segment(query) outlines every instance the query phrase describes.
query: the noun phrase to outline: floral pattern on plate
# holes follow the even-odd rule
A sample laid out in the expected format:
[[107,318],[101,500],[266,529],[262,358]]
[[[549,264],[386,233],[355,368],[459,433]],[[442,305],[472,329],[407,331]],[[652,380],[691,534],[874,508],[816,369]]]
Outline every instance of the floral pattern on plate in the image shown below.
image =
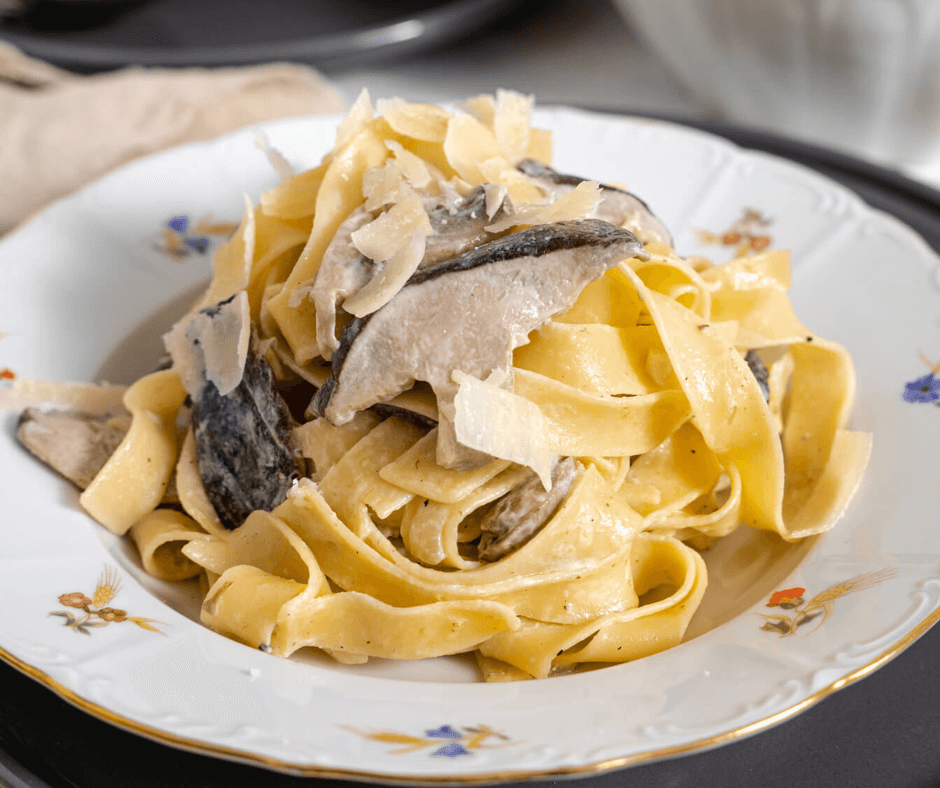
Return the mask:
[[779,608],[789,612],[781,614],[760,614],[764,620],[761,630],[775,632],[782,636],[793,635],[803,626],[815,621],[819,627],[832,614],[834,602],[850,593],[868,589],[886,580],[896,577],[897,572],[891,568],[853,576],[848,580],[830,586],[807,601],[805,600],[806,588],[795,587],[777,591],[772,594],[766,606]]
[[[456,727],[446,724],[437,728],[425,730],[423,736],[419,736],[392,731],[365,731],[350,727],[345,728],[369,740],[397,746],[397,749],[389,750],[389,754],[403,754],[431,748],[429,752],[431,756],[452,758],[465,755],[471,755],[478,749],[507,746],[514,743],[510,738],[486,725]],[[498,743],[492,744],[491,739],[497,739]]]
[[937,403],[940,398],[940,362],[933,363],[921,352],[920,357],[922,362],[928,367],[929,372],[924,375],[906,383],[902,395],[905,402],[917,404],[924,404]]
[[164,634],[155,624],[154,619],[130,616],[126,610],[113,607],[109,604],[117,595],[122,585],[114,567],[106,566],[98,580],[96,587],[91,597],[86,596],[83,592],[71,592],[62,594],[57,598],[60,604],[72,609],[49,612],[49,616],[59,616],[65,619],[63,626],[67,626],[76,632],[87,635],[91,635],[91,628],[104,627],[112,623],[132,622],[142,629]]
[[773,223],[773,219],[767,216],[757,209],[747,207],[742,210],[739,218],[723,231],[718,233],[702,229],[696,230],[697,242],[702,246],[717,245],[734,248],[734,257],[745,256],[766,250],[773,241],[772,236],[765,230]]
[[237,229],[237,222],[216,222],[211,214],[206,214],[193,223],[186,214],[178,214],[168,220],[164,228],[153,241],[153,248],[162,253],[177,259],[182,259],[196,254],[205,255],[210,251],[215,240],[225,240]]

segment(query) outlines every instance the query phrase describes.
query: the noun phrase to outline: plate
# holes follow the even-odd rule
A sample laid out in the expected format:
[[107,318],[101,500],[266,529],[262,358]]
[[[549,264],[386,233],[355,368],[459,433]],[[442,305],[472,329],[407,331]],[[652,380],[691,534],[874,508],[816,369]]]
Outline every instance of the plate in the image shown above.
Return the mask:
[[108,69],[131,64],[163,67],[232,65],[286,60],[308,62],[324,68],[412,54],[482,27],[503,16],[518,3],[504,0],[412,0],[393,4],[362,0],[341,3],[312,0],[228,0],[221,15],[219,4],[213,0],[114,0],[110,2],[75,0],[48,0],[21,4],[36,7],[28,16],[4,18],[0,12],[0,37],[31,55],[67,67],[83,69]]
[[[940,616],[940,536],[924,525],[940,501],[932,448],[940,432],[935,404],[940,398],[937,257],[909,227],[871,208],[838,184],[780,158],[742,150],[717,137],[655,120],[616,118],[556,107],[539,111],[534,122],[556,132],[556,164],[564,170],[625,184],[646,198],[675,234],[678,250],[725,260],[745,245],[788,247],[794,256],[792,300],[801,319],[820,335],[845,343],[857,361],[858,389],[852,427],[875,434],[875,451],[862,488],[835,531],[790,547],[763,534],[740,530],[709,552],[711,588],[684,645],[634,663],[536,682],[481,686],[461,659],[341,667],[311,658],[284,662],[203,629],[187,589],[164,587],[143,576],[132,550],[89,520],[78,507],[76,492],[25,455],[13,438],[15,414],[6,414],[0,445],[0,488],[7,510],[0,536],[0,591],[16,603],[0,607],[0,656],[97,717],[171,745],[299,774],[354,777],[389,782],[475,782],[590,773],[703,749],[768,728],[877,668],[910,643]],[[209,273],[209,252],[222,236],[208,231],[240,216],[245,192],[253,199],[276,182],[250,130],[138,161],[49,208],[0,244],[0,375],[62,380],[129,379],[145,371],[160,349],[156,336]],[[336,119],[302,119],[264,126],[268,139],[298,167],[311,165],[331,146]],[[68,594],[93,594],[102,587],[119,588],[114,604],[150,629],[125,619],[81,633],[68,622]]]

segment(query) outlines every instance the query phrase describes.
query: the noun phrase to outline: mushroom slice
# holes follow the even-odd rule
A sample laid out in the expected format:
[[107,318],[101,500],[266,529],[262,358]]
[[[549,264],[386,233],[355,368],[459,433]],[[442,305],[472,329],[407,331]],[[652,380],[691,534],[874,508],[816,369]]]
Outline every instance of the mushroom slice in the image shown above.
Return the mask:
[[[600,183],[603,199],[597,210],[597,217],[617,225],[628,227],[645,243],[658,242],[673,246],[673,240],[671,234],[665,226],[652,212],[647,203],[635,195],[623,189]],[[562,194],[576,187],[588,179],[573,175],[563,174],[543,163],[533,159],[525,159],[516,166],[520,171],[537,181],[542,187],[556,194]]]
[[310,292],[310,297],[316,309],[316,330],[318,346],[324,358],[329,359],[338,347],[336,332],[337,305],[347,297],[355,293],[371,280],[376,264],[365,256],[353,245],[351,234],[374,219],[374,214],[360,206],[342,223],[324,253]]
[[485,561],[494,561],[507,555],[533,537],[551,518],[567,494],[578,472],[577,465],[572,457],[561,459],[556,458],[551,471],[552,480],[551,491],[546,491],[540,480],[534,473],[493,505],[481,521],[481,536],[479,544],[479,559]]
[[[86,489],[120,444],[129,429],[130,419],[128,414],[98,414],[65,409],[26,408],[18,419],[17,436],[22,445],[40,460],[76,485],[82,490]],[[180,503],[174,477],[170,480],[160,505],[172,505]]]
[[299,458],[291,430],[293,422],[287,407],[274,385],[273,373],[268,363],[257,351],[254,343],[247,356],[241,381],[231,392],[222,396],[212,381],[206,381],[193,400],[192,419],[199,473],[212,506],[227,529],[236,529],[255,510],[270,511],[284,500],[290,487],[300,475]]
[[426,240],[425,254],[418,269],[428,267],[450,259],[495,238],[495,234],[491,234],[484,228],[506,211],[506,201],[501,201],[492,218],[488,215],[487,192],[485,186],[478,186],[470,195],[453,207],[440,203],[440,198],[434,198],[432,203],[428,208],[428,215],[433,232]]
[[745,354],[745,360],[760,388],[765,400],[769,402],[770,397],[769,380],[769,371],[767,367],[756,350],[750,349]]
[[129,425],[128,416],[99,415],[67,410],[46,410],[38,408],[28,408],[18,417],[17,436],[22,445],[43,462],[84,490],[91,482],[113,453],[127,432]]
[[429,383],[438,399],[441,429],[438,444],[438,462],[447,467],[468,467],[460,456],[453,427],[454,400],[458,387],[452,378],[455,369],[482,380],[497,370],[508,373],[514,348],[527,342],[528,334],[551,317],[569,309],[585,286],[624,259],[647,255],[634,233],[599,220],[582,220],[535,226],[509,235],[469,251],[446,262],[417,272],[387,304],[370,315],[351,321],[342,333],[331,376],[318,392],[312,407],[336,425],[346,423],[359,411],[388,400],[411,387],[417,379]]
[[[310,297],[316,308],[316,326],[318,346],[324,358],[329,359],[339,346],[336,336],[337,307],[368,284],[380,269],[381,261],[375,262],[364,255],[353,245],[352,234],[374,219],[376,213],[360,206],[342,223],[325,251],[310,292]],[[441,196],[430,196],[422,198],[432,230],[425,240],[425,250],[418,267],[425,268],[449,259],[496,237],[483,228],[493,220],[487,215],[487,198],[485,189],[481,186],[454,206]],[[505,203],[501,203],[494,214],[501,216],[505,210]]]

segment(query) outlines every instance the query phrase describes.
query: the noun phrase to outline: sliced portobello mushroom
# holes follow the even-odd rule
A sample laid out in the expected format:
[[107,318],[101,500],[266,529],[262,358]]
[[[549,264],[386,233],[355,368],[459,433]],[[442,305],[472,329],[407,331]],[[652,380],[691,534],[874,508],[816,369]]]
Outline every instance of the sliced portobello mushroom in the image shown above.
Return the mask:
[[[362,206],[352,212],[340,226],[325,252],[315,278],[310,295],[316,309],[317,342],[323,356],[329,359],[338,348],[337,329],[337,309],[343,302],[363,288],[378,272],[381,263],[371,260],[360,252],[352,242],[352,234],[376,217],[378,212],[368,210]],[[423,202],[433,232],[425,240],[425,251],[418,269],[440,263],[496,237],[484,229],[493,219],[487,214],[487,201],[485,188],[480,186],[464,199],[454,203],[439,195],[423,197]],[[494,215],[501,215],[505,208],[501,203]]]
[[552,482],[551,491],[546,491],[540,479],[534,472],[523,482],[494,504],[481,521],[481,535],[479,545],[479,560],[491,562],[506,556],[531,539],[548,521],[554,514],[567,494],[578,472],[577,464],[573,458],[568,457],[563,459],[555,458],[551,472]]
[[[647,203],[635,195],[621,188],[601,183],[603,198],[596,217],[620,226],[628,226],[644,243],[653,242],[661,242],[673,247],[673,240],[671,234],[664,224],[655,216]],[[548,165],[533,159],[524,159],[516,166],[519,170],[533,179],[549,191],[559,194],[569,191],[588,179],[579,176],[560,173]]]
[[129,429],[129,417],[123,416],[89,414],[71,410],[28,408],[18,417],[17,438],[32,454],[83,490],[87,488],[123,439]]
[[439,198],[434,198],[428,208],[428,217],[434,232],[426,238],[425,254],[419,266],[419,270],[445,261],[494,239],[496,235],[488,232],[485,227],[502,216],[505,211],[506,204],[501,202],[492,217],[488,214],[486,190],[484,186],[479,186],[464,199],[452,207],[445,203],[441,203]]
[[[21,444],[40,460],[82,490],[86,489],[117,448],[127,433],[130,423],[130,416],[126,414],[92,414],[69,409],[50,409],[31,407],[21,412],[17,427],[17,437]],[[161,505],[177,505],[179,500],[173,476],[161,501]]]
[[769,402],[770,397],[769,384],[769,371],[756,350],[750,349],[745,354],[745,360],[760,388],[765,400]]
[[294,423],[287,406],[274,385],[274,377],[270,366],[253,343],[246,359],[241,382],[226,395],[221,395],[213,382],[207,380],[193,400],[192,419],[198,470],[208,497],[220,520],[227,529],[236,529],[255,510],[270,511],[284,500],[290,488],[302,471],[301,461],[291,430]]
[[429,383],[437,397],[440,413],[438,461],[446,467],[470,467],[484,458],[463,454],[453,432],[454,400],[458,387],[451,378],[455,369],[483,380],[496,370],[509,370],[513,349],[526,342],[529,333],[553,316],[569,309],[585,286],[624,259],[646,255],[638,238],[630,231],[600,220],[579,220],[529,227],[478,247],[440,264],[417,272],[387,304],[370,315],[352,320],[341,334],[339,350],[333,356],[331,376],[318,392],[312,407],[336,425],[348,422],[357,412],[393,398],[420,380]]

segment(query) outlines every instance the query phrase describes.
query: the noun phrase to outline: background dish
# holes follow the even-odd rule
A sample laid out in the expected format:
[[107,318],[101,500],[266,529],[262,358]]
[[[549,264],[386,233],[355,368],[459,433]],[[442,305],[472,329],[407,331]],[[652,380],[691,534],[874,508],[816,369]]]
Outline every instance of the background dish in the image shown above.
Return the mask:
[[108,69],[131,64],[150,66],[214,66],[291,60],[332,67],[413,53],[482,27],[500,17],[516,6],[515,0],[416,0],[393,4],[359,0],[339,3],[320,0],[273,0],[260,4],[252,0],[231,0],[222,6],[212,0],[153,0],[144,3],[128,1],[109,3],[98,9],[78,3],[71,9],[55,2],[37,3],[30,15],[19,18],[0,19],[0,36],[30,55],[64,66],[79,69]]
[[[543,111],[538,122],[555,127],[559,142],[556,163],[570,170],[626,182],[649,200],[679,234],[679,249],[692,252],[697,229],[720,230],[738,219],[744,199],[767,201],[758,205],[772,217],[775,244],[796,248],[795,302],[800,315],[821,334],[847,341],[859,362],[860,394],[855,426],[889,436],[861,497],[840,530],[816,543],[793,577],[777,589],[755,589],[756,599],[747,612],[679,649],[623,667],[508,690],[517,706],[506,711],[513,720],[512,733],[486,721],[519,744],[475,754],[473,759],[391,756],[373,741],[316,754],[322,760],[306,771],[357,771],[341,762],[352,746],[385,779],[418,767],[413,779],[513,777],[502,756],[522,770],[518,776],[588,770],[719,743],[788,716],[833,689],[833,682],[863,675],[935,617],[936,546],[915,528],[920,516],[934,507],[936,494],[921,474],[928,464],[923,446],[923,432],[935,430],[934,410],[903,402],[904,383],[920,376],[916,349],[940,344],[930,313],[937,308],[936,292],[924,286],[936,273],[936,257],[905,227],[868,209],[830,182],[773,158],[744,154],[716,140],[660,123],[609,119],[569,111]],[[240,211],[229,182],[214,185],[215,194],[200,194],[202,187],[179,189],[178,173],[196,165],[194,152],[208,153],[218,174],[254,187],[268,175],[236,152],[250,149],[254,137],[239,135],[130,166],[30,223],[1,247],[2,274],[19,273],[15,263],[30,247],[30,231],[75,234],[87,260],[109,259],[119,247],[148,284],[147,296],[157,306],[187,286],[186,271],[159,268],[160,257],[142,251],[133,230],[171,204],[173,198],[189,200],[194,214],[211,207]],[[50,675],[64,673],[109,703],[110,714],[122,715],[129,701],[113,675],[142,658],[152,667],[167,655],[155,655],[149,642],[124,643],[117,654],[92,650],[70,671],[37,639],[46,637],[26,610],[0,622],[0,645],[13,660]],[[832,582],[884,569],[886,561],[896,573],[872,588],[839,602],[839,616],[833,616],[824,629],[787,639],[759,629],[768,594],[797,584],[821,591]],[[197,654],[216,660],[215,674],[251,662],[260,684],[283,669],[235,644],[219,644],[127,582],[128,607],[157,618],[155,610],[187,637],[197,637]],[[895,323],[888,329],[891,348],[873,350],[861,325],[864,308],[879,291],[869,277],[877,276],[883,247],[898,261],[892,270],[903,292],[887,307]],[[185,736],[182,742],[203,751],[266,760],[250,737],[250,725],[237,726],[212,740],[217,720],[200,720],[199,742]],[[354,695],[368,687],[372,705],[359,724],[376,728],[375,706],[391,702],[397,690],[433,706],[420,683],[338,677]],[[480,714],[493,715],[495,696],[489,687],[468,692],[451,683],[435,714],[473,716],[463,724],[478,725]],[[45,364],[66,371],[56,377],[81,377],[82,364],[101,363],[109,346],[96,346],[94,357],[63,359],[61,352],[43,356],[41,343],[31,356],[15,350],[8,357],[24,362],[22,374],[40,375]],[[293,159],[310,146],[309,135],[318,124],[309,121],[275,124],[268,129],[273,142]],[[103,551],[72,507],[58,502],[58,512],[78,530],[69,530],[59,553],[86,548],[96,557]],[[596,714],[605,706],[613,682],[628,700],[611,712],[613,723],[559,730],[563,717]],[[108,325],[84,326],[86,336],[119,339],[139,322],[139,315],[119,310],[107,317]],[[19,543],[6,543],[6,583],[15,584],[19,564],[30,562]],[[566,709],[550,732],[533,717],[536,706]],[[132,206],[120,190],[135,183],[147,185],[147,209]],[[63,570],[62,583],[93,582],[98,570]],[[732,689],[720,684],[707,666],[720,657],[722,671],[734,674]],[[37,591],[35,606],[46,616],[59,590]],[[99,281],[69,290],[77,299],[101,297]],[[413,720],[420,734],[459,724]],[[648,703],[657,708],[639,720],[631,716],[631,704]],[[124,270],[106,272],[119,286],[133,286]],[[883,533],[874,517],[891,516],[892,532]],[[840,285],[843,300],[835,304],[823,298]],[[23,500],[24,490],[5,489],[10,500]],[[97,669],[98,684],[86,681],[90,669]],[[4,304],[4,314],[17,315],[15,304]],[[875,492],[891,490],[899,499],[881,497]],[[667,164],[679,175],[661,177]],[[33,630],[24,648],[23,626]],[[703,696],[710,719],[701,718]],[[29,651],[29,663],[13,653]]]

